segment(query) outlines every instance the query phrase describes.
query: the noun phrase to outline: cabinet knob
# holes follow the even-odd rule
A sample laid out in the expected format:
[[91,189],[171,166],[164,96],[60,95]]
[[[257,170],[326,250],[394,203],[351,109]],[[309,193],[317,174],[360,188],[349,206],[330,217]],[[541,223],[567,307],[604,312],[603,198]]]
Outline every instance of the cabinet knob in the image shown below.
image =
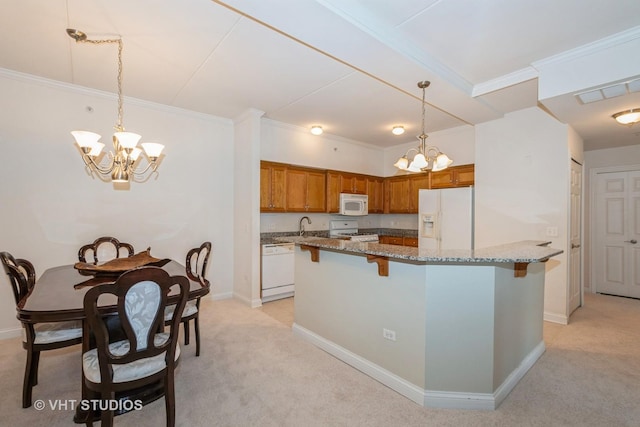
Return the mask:
[[635,239],[630,239],[632,240],[625,241],[625,242],[633,244],[636,244],[637,242],[637,240]]

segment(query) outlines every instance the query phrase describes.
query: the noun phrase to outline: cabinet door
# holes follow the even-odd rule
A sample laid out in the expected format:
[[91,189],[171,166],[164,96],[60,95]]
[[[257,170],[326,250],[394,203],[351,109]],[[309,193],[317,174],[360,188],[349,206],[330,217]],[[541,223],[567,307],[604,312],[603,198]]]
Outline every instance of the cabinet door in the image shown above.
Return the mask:
[[412,237],[404,237],[403,240],[403,245],[406,246],[414,247],[418,247],[418,238]]
[[326,202],[326,177],[324,172],[317,172],[307,172],[306,183],[306,211],[311,212],[324,212],[326,208],[325,206]]
[[431,180],[430,187],[431,189],[448,188],[453,186],[453,175],[451,169],[447,169],[443,171],[433,172],[431,174]]
[[374,178],[368,177],[367,182],[368,208],[370,213],[383,213],[384,209],[384,192],[383,179],[378,178]]
[[261,163],[260,174],[260,211],[268,211],[271,206],[271,169],[267,166],[263,166]]
[[419,209],[419,189],[429,189],[429,174],[422,174],[420,175],[415,175],[410,178],[410,185],[408,205],[408,213],[418,213]]
[[409,208],[408,201],[409,203],[409,177],[403,177],[399,178],[394,178],[387,181],[388,212],[391,213],[407,213]]
[[328,171],[326,177],[326,212],[331,213],[339,213],[339,206],[340,184],[341,176],[338,172]]
[[403,237],[399,236],[386,236],[387,244],[399,245],[403,245]]
[[460,187],[474,185],[474,164],[469,165],[465,165],[447,168],[443,171],[433,172],[431,174],[431,189],[447,188]]
[[367,194],[367,177],[363,175],[347,174],[341,174],[340,187],[340,192],[344,193],[357,194]]
[[263,212],[285,212],[285,207],[286,193],[285,189],[286,177],[286,166],[261,162],[260,177],[260,210]]
[[307,172],[303,170],[293,169],[287,169],[286,174],[286,210],[289,212],[305,212],[307,204]]
[[352,184],[353,192],[357,194],[367,194],[367,177],[362,175],[357,175],[352,177]]
[[469,186],[474,185],[475,177],[474,171],[475,169],[473,164],[469,165],[464,165],[456,168],[455,180],[456,186]]

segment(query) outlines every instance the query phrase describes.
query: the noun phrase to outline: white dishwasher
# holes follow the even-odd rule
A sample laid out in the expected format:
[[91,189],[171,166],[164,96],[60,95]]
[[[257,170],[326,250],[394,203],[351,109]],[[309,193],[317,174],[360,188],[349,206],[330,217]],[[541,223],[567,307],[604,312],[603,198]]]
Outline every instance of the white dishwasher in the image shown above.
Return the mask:
[[261,276],[262,290],[262,301],[266,302],[278,299],[290,297],[294,295],[294,243],[276,243],[274,244],[263,244],[261,248],[262,254],[261,258],[262,264]]

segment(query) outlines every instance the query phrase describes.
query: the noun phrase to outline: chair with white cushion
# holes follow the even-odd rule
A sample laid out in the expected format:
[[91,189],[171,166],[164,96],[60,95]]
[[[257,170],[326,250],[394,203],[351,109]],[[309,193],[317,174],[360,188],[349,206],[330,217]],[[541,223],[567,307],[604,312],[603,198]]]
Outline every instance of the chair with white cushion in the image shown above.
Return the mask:
[[[185,276],[171,276],[164,270],[158,267],[143,267],[123,273],[115,282],[95,286],[86,293],[84,299],[84,310],[91,333],[95,336],[96,348],[86,351],[82,358],[84,381],[86,388],[102,400],[111,401],[115,398],[115,393],[137,389],[161,381],[164,387],[164,391],[167,426],[175,426],[175,406],[174,373],[180,352],[177,341],[181,315],[188,297],[190,282]],[[117,314],[124,340],[111,342],[110,336],[113,312],[104,312],[102,296],[117,298]],[[166,333],[163,314],[169,297],[176,306],[175,311],[178,318],[171,322]],[[101,422],[103,426],[112,426],[114,413],[110,410],[101,411]],[[94,418],[91,412],[88,419]],[[108,407],[106,402],[102,407]]]
[[[211,243],[207,241],[203,243],[200,247],[190,249],[187,254],[186,259],[186,273],[192,280],[199,281],[206,287],[211,286],[205,276],[208,262],[211,251]],[[200,341],[199,324],[200,298],[187,301],[181,320],[183,324],[185,346],[189,344],[189,321],[193,320],[196,343],[196,356],[200,356]],[[170,305],[165,311],[165,322],[172,322],[174,307]]]
[[[31,407],[32,403],[32,390],[38,381],[38,369],[40,352],[79,344],[82,340],[82,325],[80,321],[69,321],[65,322],[45,323],[31,323],[23,322],[23,346],[27,351],[27,357],[23,384],[22,403],[23,408]],[[27,297],[29,292],[35,283],[35,270],[32,263],[24,259],[15,259],[9,252],[0,252],[0,258],[4,269],[9,278],[17,307],[23,299]]]

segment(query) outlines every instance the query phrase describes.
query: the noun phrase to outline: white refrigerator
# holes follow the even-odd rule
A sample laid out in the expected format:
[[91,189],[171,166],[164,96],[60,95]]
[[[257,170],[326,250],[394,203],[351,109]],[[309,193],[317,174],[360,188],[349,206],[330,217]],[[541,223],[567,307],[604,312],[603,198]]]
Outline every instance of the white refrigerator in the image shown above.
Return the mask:
[[419,190],[419,231],[419,248],[434,249],[474,249],[474,192],[473,187],[464,187],[436,190]]

